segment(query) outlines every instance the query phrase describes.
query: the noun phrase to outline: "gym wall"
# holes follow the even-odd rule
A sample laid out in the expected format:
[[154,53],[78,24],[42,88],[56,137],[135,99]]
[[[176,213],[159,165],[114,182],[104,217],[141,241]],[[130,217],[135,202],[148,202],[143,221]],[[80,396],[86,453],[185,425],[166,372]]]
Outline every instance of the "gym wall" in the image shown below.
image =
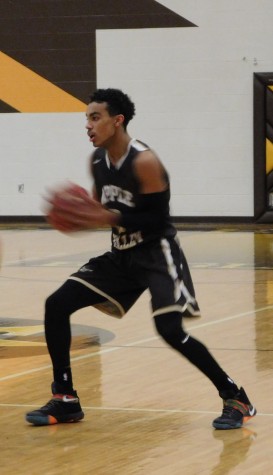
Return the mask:
[[254,219],[253,88],[254,73],[273,72],[273,58],[272,54],[273,32],[272,28],[273,4],[271,0],[173,0],[150,0],[22,0],[15,2],[0,1],[0,138],[1,144],[0,167],[0,217],[15,216],[41,216],[42,196],[47,188],[68,179],[87,187],[91,186],[88,170],[88,157],[92,149],[85,132],[85,109],[89,94],[96,87],[118,87],[128,93],[136,104],[137,114],[129,128],[130,134],[148,143],[155,149],[170,172],[172,187],[171,215],[179,219]]

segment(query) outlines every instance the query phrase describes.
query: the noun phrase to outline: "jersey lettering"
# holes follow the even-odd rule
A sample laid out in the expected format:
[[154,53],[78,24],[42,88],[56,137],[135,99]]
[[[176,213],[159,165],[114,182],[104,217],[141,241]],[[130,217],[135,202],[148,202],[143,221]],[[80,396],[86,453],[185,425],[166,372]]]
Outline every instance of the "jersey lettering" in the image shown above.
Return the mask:
[[124,204],[129,207],[135,207],[135,203],[133,201],[133,195],[132,193],[117,186],[113,185],[104,185],[102,189],[101,202],[103,204],[105,204],[109,202],[114,202],[116,201],[120,203]]
[[113,247],[117,249],[122,250],[127,249],[133,247],[142,242],[143,242],[143,238],[141,232],[139,231],[137,232],[129,233],[115,234],[113,231]]

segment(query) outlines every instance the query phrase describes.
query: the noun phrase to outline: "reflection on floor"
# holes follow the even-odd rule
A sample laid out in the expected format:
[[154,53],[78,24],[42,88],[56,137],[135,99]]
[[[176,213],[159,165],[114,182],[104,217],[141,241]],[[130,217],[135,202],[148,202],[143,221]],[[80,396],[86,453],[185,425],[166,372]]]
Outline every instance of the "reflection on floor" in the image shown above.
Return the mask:
[[45,228],[2,229],[3,259],[0,276],[1,294],[0,317],[0,417],[2,425],[1,452],[1,474],[66,475],[74,474],[119,475],[239,475],[271,474],[273,464],[272,437],[273,349],[273,248],[270,229],[252,226],[207,228],[203,226],[179,229],[179,238],[189,262],[202,315],[200,319],[187,320],[184,325],[190,333],[205,343],[216,358],[237,383],[243,385],[258,410],[258,415],[242,429],[227,431],[214,431],[210,422],[221,412],[222,403],[210,382],[190,364],[168,348],[155,332],[150,313],[150,296],[146,291],[126,316],[120,320],[103,315],[93,308],[86,308],[72,316],[72,338],[71,356],[75,385],[84,408],[85,418],[82,423],[33,428],[24,421],[24,413],[45,403],[49,399],[52,372],[43,332],[44,301],[65,279],[90,257],[101,253],[109,248],[110,236],[105,230],[69,237]]

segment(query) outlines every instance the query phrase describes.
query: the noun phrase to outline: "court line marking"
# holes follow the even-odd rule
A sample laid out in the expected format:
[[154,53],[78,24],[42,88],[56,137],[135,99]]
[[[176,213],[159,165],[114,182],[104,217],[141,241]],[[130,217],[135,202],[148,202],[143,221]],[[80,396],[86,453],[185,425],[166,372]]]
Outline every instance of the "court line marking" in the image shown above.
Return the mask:
[[[138,345],[159,339],[158,335],[149,338],[143,339],[132,343],[117,347],[105,348],[96,352],[71,358],[71,362],[79,361],[90,358],[100,355],[105,354],[123,349],[125,347],[130,347]],[[240,313],[235,315],[210,322],[203,323],[190,327],[190,330],[205,327],[222,323],[261,312],[267,310],[273,310],[273,305],[262,307],[262,308]],[[48,369],[52,369],[52,365],[48,364],[40,367],[6,376],[0,378],[0,382],[12,379],[31,374]]]
[[[219,411],[192,410],[174,409],[163,409],[144,408],[124,407],[90,406],[82,406],[82,409],[86,410],[97,411],[129,412],[162,413],[175,414],[179,413],[184,414],[205,414],[218,415]],[[28,408],[37,407],[37,405],[29,404],[10,404],[0,403],[0,407]],[[273,417],[273,413],[260,413],[260,412],[255,415],[255,417],[259,416],[264,417]]]

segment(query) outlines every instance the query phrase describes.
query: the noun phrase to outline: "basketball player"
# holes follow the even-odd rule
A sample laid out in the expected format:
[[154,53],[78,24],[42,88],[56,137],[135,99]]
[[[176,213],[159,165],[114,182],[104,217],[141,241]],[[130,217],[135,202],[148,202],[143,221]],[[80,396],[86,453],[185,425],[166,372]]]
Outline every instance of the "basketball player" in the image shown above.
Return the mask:
[[183,327],[183,316],[200,314],[187,262],[179,243],[175,227],[171,223],[169,211],[170,189],[168,174],[158,157],[147,145],[130,137],[126,127],[135,114],[135,106],[127,95],[117,89],[98,89],[91,96],[87,111],[87,132],[90,141],[96,149],[91,158],[91,173],[94,184],[92,197],[84,193],[81,201],[67,200],[57,193],[49,198],[53,210],[49,216],[52,224],[67,231],[105,226],[112,227],[112,250],[89,260],[46,300],[45,311],[45,332],[47,344],[53,367],[52,399],[44,406],[27,414],[25,419],[36,426],[77,421],[84,417],[77,393],[73,387],[69,350],[71,340],[70,315],[83,307],[93,306],[108,314],[121,317],[127,312],[146,289],[150,290],[152,312],[155,328],[164,341],[203,373],[214,385],[223,401],[223,413],[212,422],[215,429],[231,429],[240,428],[246,420],[255,415],[256,411],[250,402],[243,388],[239,388],[223,370],[204,345],[186,332]]

